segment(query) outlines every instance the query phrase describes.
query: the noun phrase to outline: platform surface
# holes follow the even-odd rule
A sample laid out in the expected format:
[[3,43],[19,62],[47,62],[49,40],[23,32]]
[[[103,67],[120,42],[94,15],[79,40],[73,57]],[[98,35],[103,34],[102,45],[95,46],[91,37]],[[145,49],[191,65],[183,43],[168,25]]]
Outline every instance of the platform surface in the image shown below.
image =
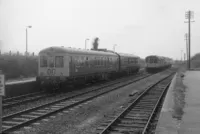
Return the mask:
[[30,77],[32,78],[26,78],[19,80],[20,79],[16,80],[10,80],[6,81],[6,85],[10,85],[14,84],[23,83],[29,82],[36,81],[36,78],[34,77]]
[[183,79],[183,83],[185,86],[185,90],[179,90],[179,92],[175,91],[174,88],[175,83],[177,82],[175,78],[173,80],[171,85],[164,102],[163,108],[162,108],[158,123],[156,129],[155,133],[158,134],[200,134],[200,71],[187,71],[185,72],[185,76]]

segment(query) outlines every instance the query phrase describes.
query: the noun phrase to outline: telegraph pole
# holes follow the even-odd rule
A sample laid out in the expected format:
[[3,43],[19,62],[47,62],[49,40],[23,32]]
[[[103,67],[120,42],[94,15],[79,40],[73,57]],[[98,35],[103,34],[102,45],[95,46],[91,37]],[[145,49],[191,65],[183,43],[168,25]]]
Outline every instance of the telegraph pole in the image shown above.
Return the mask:
[[190,31],[191,33],[190,28],[190,26],[191,22],[195,22],[190,20],[193,18],[193,11],[189,11],[191,10],[187,11],[185,15],[186,19],[187,19],[189,20],[185,23],[188,23],[188,41],[189,45],[188,43],[189,47],[188,45],[189,52],[187,53],[189,53],[188,58],[189,56],[188,63],[189,61],[188,65],[188,69],[190,69],[190,61],[191,63],[190,58],[190,49],[191,45],[190,47],[191,43],[191,36]]
[[187,66],[189,69],[189,65],[188,62],[189,64],[188,59],[189,59],[188,56],[189,55],[188,52],[188,34],[186,32],[185,36],[186,44],[186,58]]
[[184,63],[186,60],[186,53],[184,53]]

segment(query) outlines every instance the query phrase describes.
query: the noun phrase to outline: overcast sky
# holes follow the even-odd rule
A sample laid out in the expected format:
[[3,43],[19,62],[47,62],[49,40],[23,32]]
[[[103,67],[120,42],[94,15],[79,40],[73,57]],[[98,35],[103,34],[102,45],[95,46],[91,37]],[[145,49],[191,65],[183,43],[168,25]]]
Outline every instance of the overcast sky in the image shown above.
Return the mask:
[[192,35],[191,41],[192,45],[192,55],[200,51],[200,0],[0,0],[0,46],[4,52],[9,50],[16,51],[25,52],[26,39],[25,32],[26,25],[31,25],[32,29],[28,29],[28,51],[37,53],[43,48],[51,46],[62,46],[80,48],[85,48],[85,38],[91,39],[87,43],[87,49],[91,48],[91,44],[94,37],[100,37],[99,46],[101,48],[113,49],[113,44],[117,44],[116,49],[117,52],[132,53],[143,58],[151,54],[170,57],[176,59],[180,59],[181,55],[181,50],[185,50],[186,44],[184,38],[184,34],[187,32],[188,24],[184,23],[185,19],[185,11],[190,10],[194,11],[194,22],[191,27]]

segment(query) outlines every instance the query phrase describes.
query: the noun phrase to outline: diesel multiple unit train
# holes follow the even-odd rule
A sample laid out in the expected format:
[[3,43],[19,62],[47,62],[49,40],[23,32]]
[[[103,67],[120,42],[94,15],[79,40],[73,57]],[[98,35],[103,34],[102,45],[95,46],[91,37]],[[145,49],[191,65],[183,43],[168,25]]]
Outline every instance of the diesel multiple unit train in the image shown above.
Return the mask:
[[[47,90],[60,88],[64,84],[73,84],[77,85],[86,83],[102,79],[106,80],[107,79],[121,75],[127,75],[137,73],[141,67],[140,61],[141,61],[139,57],[134,55],[130,54],[117,53],[109,50],[103,49],[90,50],[70,48],[60,47],[49,47],[44,49],[39,52],[39,57],[38,72],[37,81],[41,87],[46,87]],[[165,57],[158,56],[154,55],[150,55],[145,58],[145,70],[148,72],[154,73],[171,67],[172,63],[172,59]]]
[[165,57],[158,56],[154,55],[149,55],[151,56],[147,56],[145,59],[146,65],[146,71],[149,72],[153,73],[158,72],[171,67],[172,65],[173,60],[169,58]]
[[50,47],[40,51],[39,54],[38,75],[37,80],[42,87],[59,87],[63,85],[61,84],[65,84],[72,83],[77,84],[89,82],[96,80],[103,79],[107,79],[110,77],[114,77],[118,75],[130,74],[138,72],[140,68],[139,57],[131,54],[127,54],[117,53],[112,51],[106,50],[87,50],[70,48],[60,47]]

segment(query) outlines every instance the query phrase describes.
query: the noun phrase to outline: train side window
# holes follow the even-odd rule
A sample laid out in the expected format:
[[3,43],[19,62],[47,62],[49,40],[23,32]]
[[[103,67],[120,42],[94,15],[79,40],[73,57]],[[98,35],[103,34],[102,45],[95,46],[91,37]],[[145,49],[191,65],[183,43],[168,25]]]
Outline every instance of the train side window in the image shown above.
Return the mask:
[[40,67],[47,67],[47,57],[45,56],[40,56]]
[[74,59],[74,64],[77,68],[78,66],[78,57],[75,56]]
[[103,65],[104,61],[103,63],[103,57],[101,57],[101,64],[103,67],[104,63]]
[[81,59],[81,67],[84,66],[84,57],[83,56],[79,59]]
[[55,59],[55,67],[64,67],[64,57],[62,56],[56,56]]
[[78,55],[76,58],[76,66],[79,67],[80,67],[80,61]]
[[98,57],[98,66],[100,66],[100,57]]
[[98,57],[96,57],[96,66],[98,66]]
[[95,67],[97,64],[97,58],[95,57],[93,62],[94,62]]
[[88,65],[88,57],[86,57],[86,63],[85,61],[87,67]]

